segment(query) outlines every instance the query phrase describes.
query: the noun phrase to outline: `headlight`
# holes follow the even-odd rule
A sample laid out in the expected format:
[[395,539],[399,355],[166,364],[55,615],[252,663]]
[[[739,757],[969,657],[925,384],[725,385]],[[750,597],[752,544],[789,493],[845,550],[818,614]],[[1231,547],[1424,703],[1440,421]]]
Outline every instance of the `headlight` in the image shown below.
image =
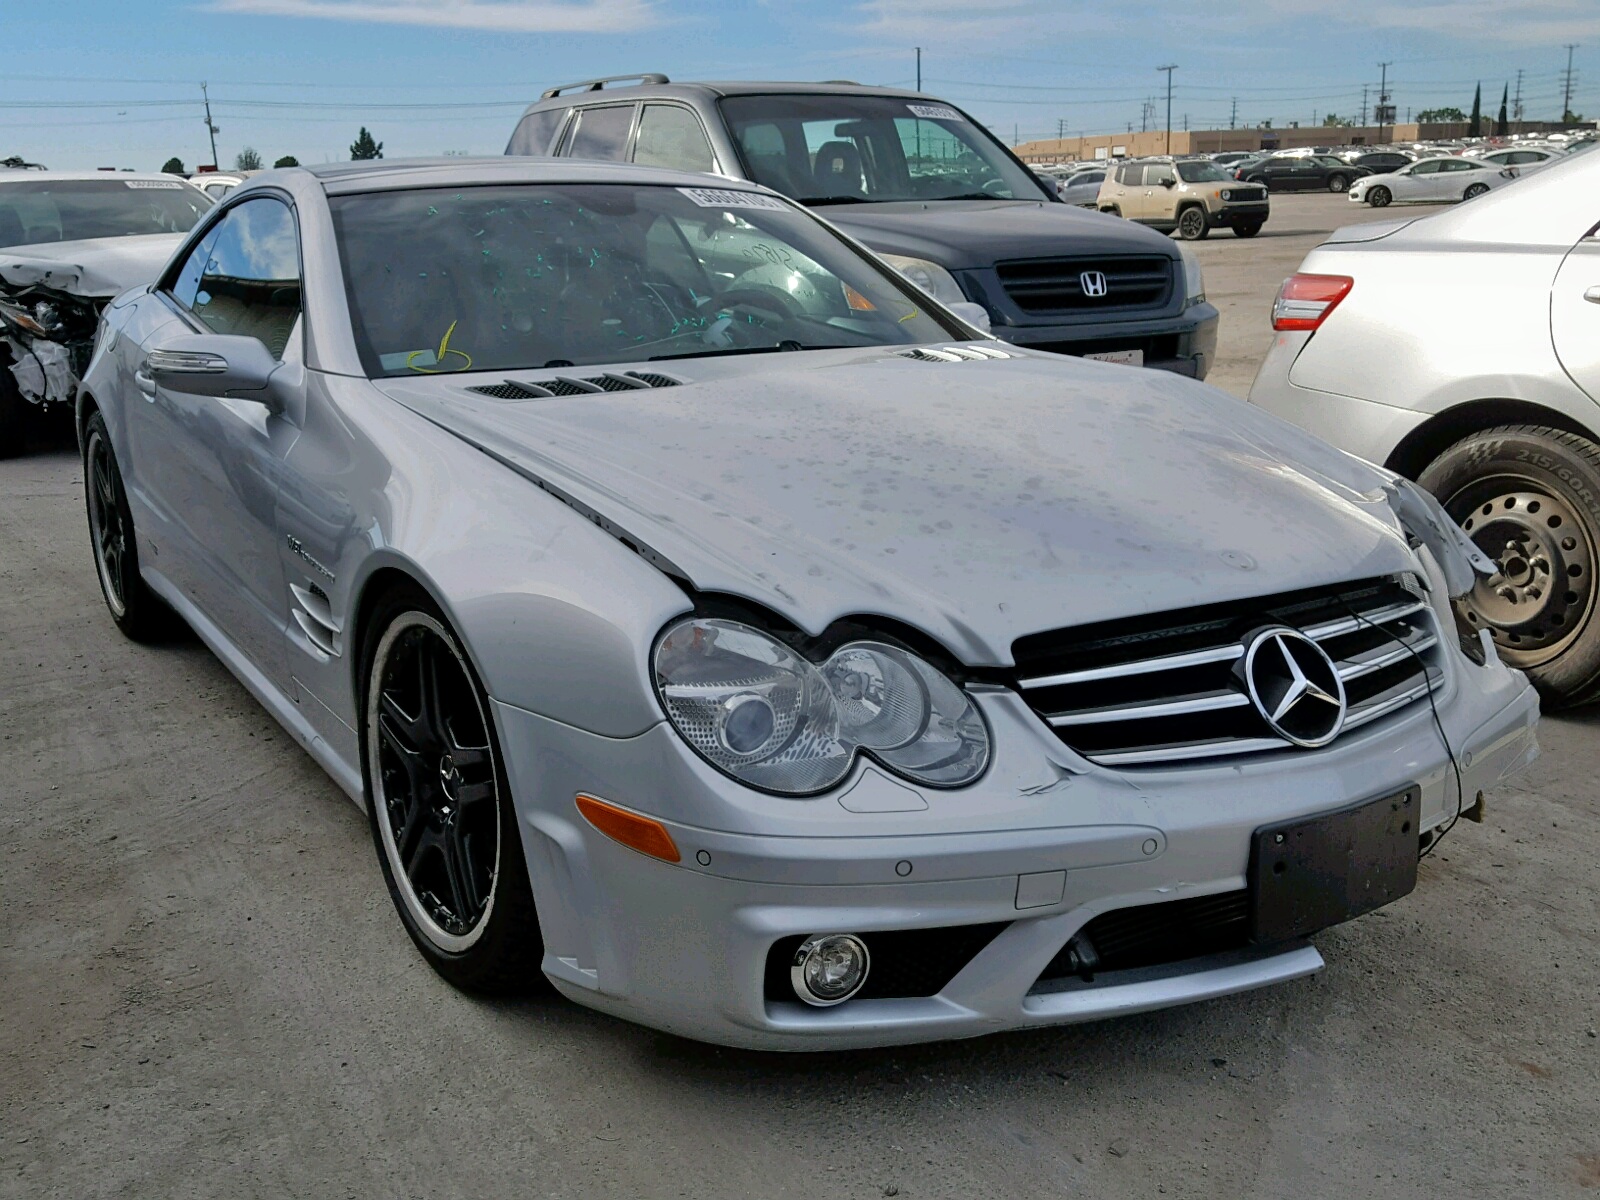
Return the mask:
[[892,267],[937,301],[947,304],[964,301],[966,297],[950,273],[936,263],[917,258],[888,254],[883,254],[879,256]]
[[1187,246],[1179,245],[1178,248],[1183,261],[1183,269],[1185,292],[1185,307],[1203,302],[1205,298],[1202,267],[1194,254]]
[[1231,201],[1233,197],[1231,190],[1224,189],[1220,193],[1220,198],[1224,201]]
[[806,795],[825,791],[844,778],[858,754],[865,753],[910,781],[941,787],[961,786],[979,777],[988,762],[989,742],[986,726],[971,699],[940,672],[916,656],[884,643],[857,640],[840,648],[819,666],[759,629],[729,620],[690,618],[670,628],[657,646],[654,665],[658,690],[671,723],[704,759],[741,782],[784,795]]

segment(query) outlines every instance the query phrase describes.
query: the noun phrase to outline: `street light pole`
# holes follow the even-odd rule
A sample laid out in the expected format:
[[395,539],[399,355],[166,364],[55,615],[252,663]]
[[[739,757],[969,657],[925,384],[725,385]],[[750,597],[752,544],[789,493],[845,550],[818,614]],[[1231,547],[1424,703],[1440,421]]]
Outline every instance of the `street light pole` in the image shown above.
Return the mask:
[[219,130],[213,123],[209,106],[208,85],[203,80],[201,84],[205,111],[205,122],[207,126],[211,150],[212,165],[215,170],[218,166],[215,142],[215,133]]
[[1165,72],[1167,76],[1166,115],[1166,153],[1170,155],[1172,151],[1171,144],[1172,120],[1172,93],[1173,81],[1172,72],[1178,68],[1177,64],[1158,67],[1157,70]]
[[922,49],[920,46],[915,48],[916,52],[916,91],[920,92],[922,89]]

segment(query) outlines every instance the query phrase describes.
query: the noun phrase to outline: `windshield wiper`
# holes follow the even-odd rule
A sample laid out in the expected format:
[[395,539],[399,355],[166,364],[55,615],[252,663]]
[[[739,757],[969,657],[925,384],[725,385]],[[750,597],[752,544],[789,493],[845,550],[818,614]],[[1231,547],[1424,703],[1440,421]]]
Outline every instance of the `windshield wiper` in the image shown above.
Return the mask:
[[648,361],[659,361],[689,358],[727,356],[783,352],[853,348],[845,345],[805,345],[789,339],[778,344],[767,346],[727,348],[710,348],[680,353],[652,356]]
[[848,195],[832,196],[801,198],[797,202],[805,206],[816,206],[871,203],[868,198]]

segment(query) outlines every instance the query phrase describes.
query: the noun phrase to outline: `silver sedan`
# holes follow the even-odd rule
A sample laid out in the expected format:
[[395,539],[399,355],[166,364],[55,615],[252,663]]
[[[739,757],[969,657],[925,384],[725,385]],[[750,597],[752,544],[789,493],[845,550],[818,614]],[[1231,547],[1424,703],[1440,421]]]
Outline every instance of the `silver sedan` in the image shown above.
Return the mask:
[[1355,181],[1347,192],[1350,201],[1384,208],[1392,203],[1432,203],[1470,200],[1515,179],[1518,172],[1499,164],[1458,157],[1436,157],[1424,159],[1387,174],[1367,176]]
[[1535,755],[1536,698],[1523,677],[1459,634],[1447,603],[1489,566],[1423,492],[1199,383],[990,341],[801,207],[753,185],[616,164],[500,158],[343,164],[266,173],[227,196],[152,285],[111,303],[78,401],[92,547],[111,618],[131,637],[152,637],[180,616],[369,815],[376,858],[400,919],[426,961],[461,988],[501,991],[544,978],[573,1000],[660,1028],[731,1045],[800,1049],[900,1043],[1091,1019],[1238,992],[1318,970],[1311,934],[1402,896],[1416,885],[1418,858],[1478,795]]

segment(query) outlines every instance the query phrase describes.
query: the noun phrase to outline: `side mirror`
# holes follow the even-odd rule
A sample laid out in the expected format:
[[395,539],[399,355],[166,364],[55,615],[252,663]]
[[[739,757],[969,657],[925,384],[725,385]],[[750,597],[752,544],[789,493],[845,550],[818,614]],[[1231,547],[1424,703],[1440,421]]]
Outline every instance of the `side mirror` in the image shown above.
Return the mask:
[[1169,177],[1165,177],[1160,180],[1160,185],[1165,188],[1170,189],[1174,188],[1176,186],[1176,182],[1175,178]]
[[164,338],[148,352],[145,361],[147,373],[160,385],[174,391],[197,395],[219,397],[229,396],[260,401],[273,407],[268,390],[269,377],[282,365],[259,339],[251,336],[189,333]]
[[987,335],[993,332],[989,313],[982,305],[968,301],[949,302],[945,306],[950,312]]

